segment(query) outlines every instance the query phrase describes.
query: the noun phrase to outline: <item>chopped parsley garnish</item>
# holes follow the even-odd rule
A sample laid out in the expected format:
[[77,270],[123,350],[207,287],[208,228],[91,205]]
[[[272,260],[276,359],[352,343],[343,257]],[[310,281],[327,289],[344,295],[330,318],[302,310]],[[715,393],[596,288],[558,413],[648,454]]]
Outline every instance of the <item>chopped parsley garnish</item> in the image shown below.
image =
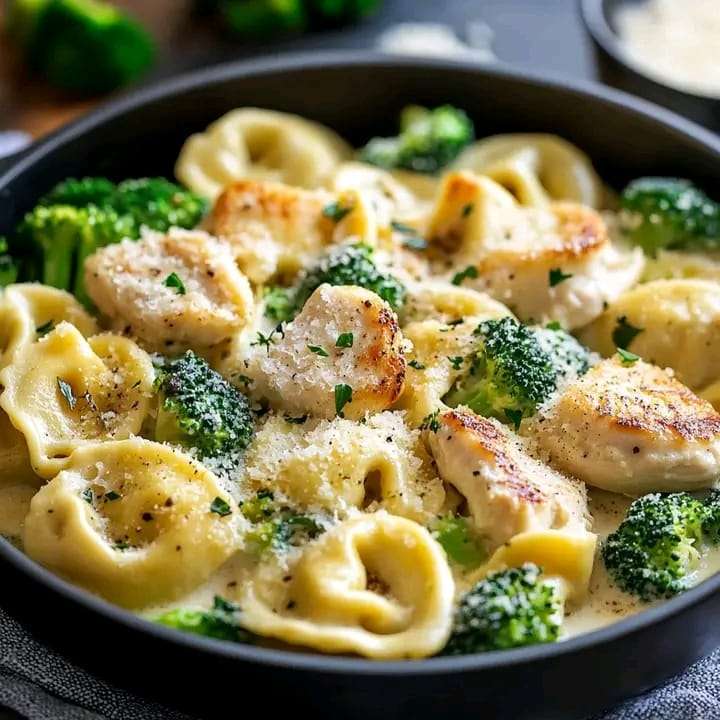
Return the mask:
[[340,348],[350,348],[353,346],[354,338],[352,332],[347,332],[345,333],[341,333],[336,340],[335,347]]
[[465,205],[464,205],[461,212],[461,216],[464,218],[468,217],[473,211],[474,209],[474,203],[469,203]]
[[166,287],[175,289],[176,293],[180,295],[186,295],[186,289],[184,284],[181,278],[175,272],[171,272],[167,277],[164,282],[164,284]]
[[456,273],[453,277],[451,281],[453,285],[460,286],[465,279],[474,279],[478,277],[478,271],[476,267],[471,265],[467,267],[463,270]]
[[627,349],[637,335],[643,332],[644,328],[636,327],[629,323],[626,316],[621,316],[617,318],[617,324],[612,333],[612,340],[616,347]]
[[552,330],[554,331],[558,331],[562,330],[562,327],[559,321],[552,321],[546,324],[546,329]]
[[92,504],[94,500],[94,494],[92,488],[87,487],[89,488],[85,488],[81,494],[82,499],[89,504]]
[[45,323],[37,327],[36,328],[36,334],[40,337],[42,337],[51,331],[54,327],[54,320],[50,319]]
[[553,268],[549,270],[548,281],[550,287],[554,287],[569,279],[574,275],[563,273],[562,268]]
[[121,495],[115,491],[114,490],[110,490],[104,494],[104,499],[108,501],[113,501],[117,500],[121,498]]
[[423,370],[427,367],[426,366],[414,358],[413,360],[409,361],[408,364],[411,367],[417,370]]
[[448,359],[452,365],[453,369],[458,370],[461,368],[464,361],[464,358],[460,356],[456,356],[452,357],[448,357]]
[[70,384],[61,378],[60,377],[56,377],[57,384],[60,392],[67,404],[70,410],[74,410],[77,404],[77,399]]
[[232,510],[230,506],[227,501],[220,497],[215,497],[210,506],[210,512],[217,514],[222,517],[232,514]]
[[131,548],[130,544],[124,541],[115,542],[114,549],[122,551],[129,549]]
[[440,427],[439,416],[440,411],[441,410],[437,409],[431,413],[424,418],[420,426],[421,429],[425,430],[429,430],[436,434]]
[[328,357],[329,353],[321,346],[313,345],[307,345],[308,349],[313,353],[319,356],[324,357]]
[[507,418],[514,426],[515,430],[519,429],[523,416],[522,410],[516,410],[505,408],[504,413]]
[[272,344],[274,334],[276,333],[274,329],[270,334],[266,335],[259,331],[257,333],[257,340],[251,343],[251,346],[265,346],[269,355],[271,343]]
[[427,249],[428,245],[427,241],[421,236],[415,228],[398,221],[393,220],[391,223],[391,228],[404,236],[402,241],[404,246],[414,250],[422,250]]
[[284,417],[285,421],[291,424],[301,425],[305,423],[308,419],[308,415],[307,414],[297,417],[293,417],[285,415]]
[[243,374],[239,374],[235,376],[235,380],[239,383],[247,387],[253,383],[253,379]]
[[464,318],[461,317],[447,322],[447,326],[454,327],[464,323]]
[[337,384],[334,389],[336,414],[341,417],[343,417],[343,409],[347,403],[352,402],[352,387],[346,384]]
[[640,360],[640,356],[637,355],[622,348],[617,348],[617,352],[621,359],[623,365],[631,365]]
[[352,207],[343,206],[340,202],[336,201],[325,206],[322,211],[323,216],[337,223],[344,219],[352,210]]

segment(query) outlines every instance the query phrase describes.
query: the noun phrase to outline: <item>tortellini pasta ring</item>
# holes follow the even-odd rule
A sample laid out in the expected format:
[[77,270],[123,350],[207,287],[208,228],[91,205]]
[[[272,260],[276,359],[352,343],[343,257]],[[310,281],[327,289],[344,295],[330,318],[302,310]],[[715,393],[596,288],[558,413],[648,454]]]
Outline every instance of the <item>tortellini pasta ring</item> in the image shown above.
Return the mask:
[[352,150],[339,136],[327,127],[292,114],[249,107],[232,110],[210,125],[204,132],[193,135],[183,145],[175,169],[177,178],[194,191],[213,199],[230,183],[241,178],[255,178],[277,181],[308,188],[321,187],[338,164],[351,156]]
[[139,432],[149,407],[154,374],[150,357],[129,339],[108,334],[95,336],[87,341],[73,325],[63,322],[41,340],[26,347],[0,374],[0,382],[4,387],[0,400],[0,404],[14,426],[25,436],[33,469],[42,477],[51,478],[65,466],[71,453],[81,445],[104,439],[123,439]]
[[541,207],[548,204],[550,200],[567,200],[598,208],[602,206],[604,198],[603,186],[588,157],[574,145],[554,135],[537,133],[523,134],[507,134],[491,136],[474,143],[463,152],[452,166],[457,169],[467,169],[488,176],[511,191],[522,205]]
[[260,574],[245,584],[240,596],[244,625],[256,633],[330,653],[353,652],[367,657],[381,659],[425,657],[439,651],[445,644],[451,629],[454,583],[442,550],[426,529],[412,521],[381,512],[357,516],[337,526],[305,549],[296,564],[288,572],[292,579],[271,581]]
[[239,513],[232,511],[233,501],[218,485],[214,474],[186,455],[167,446],[138,438],[84,446],[74,452],[67,467],[34,496],[23,530],[23,542],[27,554],[35,560],[111,601],[132,609],[173,599],[191,590],[204,581],[233,553],[237,545]]

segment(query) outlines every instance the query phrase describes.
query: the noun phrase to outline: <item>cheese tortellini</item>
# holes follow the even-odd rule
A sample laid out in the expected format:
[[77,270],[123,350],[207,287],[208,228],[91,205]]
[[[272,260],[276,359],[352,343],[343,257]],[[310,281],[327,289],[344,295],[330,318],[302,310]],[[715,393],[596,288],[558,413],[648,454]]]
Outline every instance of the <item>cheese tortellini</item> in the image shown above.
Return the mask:
[[211,125],[202,133],[196,134],[187,139],[180,153],[175,170],[177,177],[187,186],[202,195],[214,200],[226,186],[238,179],[251,178],[277,181],[308,188],[317,188],[327,180],[338,165],[352,155],[352,150],[338,135],[326,127],[295,115],[256,108],[243,108],[229,112]]
[[305,549],[289,571],[290,581],[284,582],[289,573],[282,568],[261,567],[257,575],[245,584],[239,596],[245,626],[257,633],[330,653],[352,652],[379,659],[423,657],[441,650],[451,629],[454,583],[441,549],[424,528],[410,520],[379,512],[349,518]]
[[7,414],[14,427],[25,436],[33,469],[44,478],[54,477],[68,462],[72,452],[81,446],[102,439],[122,439],[138,433],[149,409],[154,373],[150,358],[129,339],[109,334],[95,335],[87,341],[73,325],[63,322],[44,337],[24,349],[13,363],[0,372],[0,382],[4,387],[0,400],[0,406]]
[[219,499],[231,507],[232,499],[221,489],[212,473],[187,456],[166,446],[136,438],[122,441],[88,445],[77,450],[65,468],[34,496],[23,530],[24,547],[30,557],[112,601],[131,608],[172,599],[191,590],[203,581],[233,553],[239,541],[238,513],[222,514],[212,511]]

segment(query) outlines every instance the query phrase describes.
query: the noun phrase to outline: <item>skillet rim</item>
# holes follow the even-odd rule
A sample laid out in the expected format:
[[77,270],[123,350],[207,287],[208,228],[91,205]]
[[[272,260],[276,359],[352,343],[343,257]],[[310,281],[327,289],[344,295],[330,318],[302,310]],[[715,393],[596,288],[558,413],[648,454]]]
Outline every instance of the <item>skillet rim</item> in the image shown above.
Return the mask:
[[[419,660],[382,661],[267,648],[227,642],[180,632],[154,623],[74,585],[35,562],[4,538],[0,537],[0,559],[40,585],[93,613],[136,632],[147,634],[163,642],[230,660],[252,662],[256,665],[325,673],[335,675],[402,676],[446,675],[517,666],[563,656],[606,645],[622,637],[632,635],[695,606],[720,589],[720,572],[678,596],[611,625],[556,643],[456,657],[436,657]],[[609,107],[634,114],[661,125],[720,159],[720,137],[693,122],[642,99],[589,81],[571,80],[555,74],[512,68],[500,63],[489,65],[468,61],[398,56],[364,51],[330,51],[297,53],[226,63],[183,74],[169,80],[162,80],[126,94],[54,132],[25,152],[18,161],[0,176],[0,193],[17,177],[63,144],[96,129],[107,121],[144,105],[206,85],[250,76],[310,69],[389,66],[467,72],[527,83],[541,89],[556,89],[581,98],[591,98]]]

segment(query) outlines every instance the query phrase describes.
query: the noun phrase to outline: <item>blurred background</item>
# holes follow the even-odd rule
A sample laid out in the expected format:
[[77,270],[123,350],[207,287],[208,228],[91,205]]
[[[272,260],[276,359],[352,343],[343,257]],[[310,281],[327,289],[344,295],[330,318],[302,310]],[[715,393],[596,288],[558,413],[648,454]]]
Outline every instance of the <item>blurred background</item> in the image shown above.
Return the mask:
[[[624,3],[593,0],[301,0],[50,0],[5,0],[1,10],[3,31],[0,42],[0,156],[42,135],[129,88],[194,68],[260,55],[342,48],[377,49],[395,53],[433,55],[503,63],[585,79],[600,79],[657,100],[716,129],[719,125],[720,85],[720,11],[716,0],[633,0]],[[699,62],[710,84],[699,88],[702,99],[680,89],[683,79],[662,77],[663,64],[671,68],[695,63],[687,72],[696,76]],[[635,47],[624,41],[624,26],[634,30]],[[655,50],[648,63],[641,57],[643,42]],[[633,26],[625,22],[623,6],[631,6]],[[670,34],[668,24],[676,28],[682,21],[686,26]],[[695,58],[688,57],[688,46],[696,48]]]

